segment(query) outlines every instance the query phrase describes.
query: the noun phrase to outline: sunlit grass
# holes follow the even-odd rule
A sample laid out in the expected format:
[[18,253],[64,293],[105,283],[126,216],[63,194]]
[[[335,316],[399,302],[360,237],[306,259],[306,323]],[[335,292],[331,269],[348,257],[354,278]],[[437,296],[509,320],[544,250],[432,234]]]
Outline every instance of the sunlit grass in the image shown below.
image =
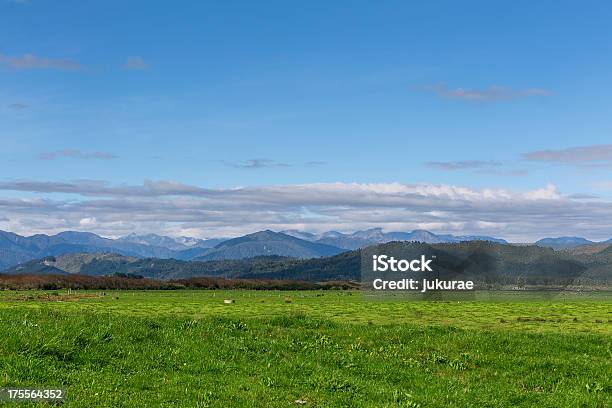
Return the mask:
[[[298,406],[297,400],[308,406],[500,407],[519,406],[560,407],[605,407],[610,405],[611,309],[606,296],[569,296],[565,299],[543,300],[537,297],[460,300],[431,302],[393,300],[382,302],[365,301],[358,292],[189,291],[159,292],[116,292],[70,300],[63,290],[41,298],[38,292],[4,292],[0,297],[0,386],[62,385],[68,389],[67,407],[94,406],[221,406]],[[234,299],[236,303],[225,305],[223,299]]]

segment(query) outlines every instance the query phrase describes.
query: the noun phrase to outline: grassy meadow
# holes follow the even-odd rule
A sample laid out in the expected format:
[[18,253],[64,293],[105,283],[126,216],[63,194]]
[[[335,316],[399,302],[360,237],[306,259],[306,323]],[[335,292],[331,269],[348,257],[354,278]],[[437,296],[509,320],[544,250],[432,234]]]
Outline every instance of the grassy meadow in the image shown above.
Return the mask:
[[[66,407],[284,407],[296,406],[433,407],[607,407],[612,405],[612,302],[608,294],[561,294],[548,298],[530,293],[481,293],[472,298],[423,301],[398,297],[372,302],[356,291],[223,291],[201,290],[101,292],[100,291],[0,291],[0,387],[23,386],[60,386],[67,389]],[[224,305],[224,299],[233,299],[236,303]]]

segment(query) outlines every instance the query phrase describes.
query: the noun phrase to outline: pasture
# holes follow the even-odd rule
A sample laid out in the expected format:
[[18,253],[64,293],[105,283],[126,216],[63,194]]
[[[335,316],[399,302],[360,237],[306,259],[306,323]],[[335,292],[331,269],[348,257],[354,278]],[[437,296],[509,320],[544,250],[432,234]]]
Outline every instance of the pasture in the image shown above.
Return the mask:
[[519,406],[558,407],[608,407],[612,402],[612,304],[608,294],[559,294],[554,296],[529,293],[478,293],[474,298],[421,301],[397,296],[378,301],[367,300],[357,291],[214,291],[210,290],[73,292],[61,291],[4,291],[0,293],[0,386],[61,386],[67,389],[66,407],[209,407],[371,406],[376,407],[500,407]]

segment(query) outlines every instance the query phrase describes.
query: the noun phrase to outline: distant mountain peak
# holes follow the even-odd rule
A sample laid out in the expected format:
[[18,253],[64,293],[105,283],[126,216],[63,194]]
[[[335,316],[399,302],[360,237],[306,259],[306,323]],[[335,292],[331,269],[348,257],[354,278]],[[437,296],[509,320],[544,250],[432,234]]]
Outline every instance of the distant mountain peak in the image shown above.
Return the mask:
[[[119,238],[120,241],[152,246],[164,247],[174,251],[181,251],[199,247],[202,248],[207,248],[213,246],[210,242],[198,238],[186,237],[172,237],[151,233],[141,234],[131,233],[123,237]],[[216,244],[219,240],[211,240]]]
[[313,242],[295,237],[284,233],[267,230],[263,230],[232,239],[222,242],[196,259],[203,260],[239,259],[273,255],[296,258],[309,258],[333,255],[337,254],[343,251],[342,249],[321,243]]
[[315,241],[318,237],[317,235],[309,232],[300,231],[298,230],[293,229],[291,230],[287,230],[281,231],[281,233],[309,241]]
[[337,231],[329,231],[322,234],[321,233],[321,238],[336,238],[345,236],[348,235]]

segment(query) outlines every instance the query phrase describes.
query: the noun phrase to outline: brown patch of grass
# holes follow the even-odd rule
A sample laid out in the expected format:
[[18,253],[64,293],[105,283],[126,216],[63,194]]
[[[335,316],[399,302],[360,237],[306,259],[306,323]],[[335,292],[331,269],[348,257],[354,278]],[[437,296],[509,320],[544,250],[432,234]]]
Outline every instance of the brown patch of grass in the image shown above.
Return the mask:
[[8,297],[4,300],[15,301],[45,301],[54,302],[73,301],[77,301],[81,299],[90,298],[94,298],[103,297],[103,295],[97,294],[64,294],[44,293],[34,295],[23,295],[12,297]]
[[171,280],[137,279],[126,277],[99,277],[80,275],[6,275],[0,274],[0,290],[57,290],[62,289],[85,290],[153,290],[198,289],[238,289],[261,290],[320,290],[337,289],[341,290],[356,289],[360,286],[354,282],[344,281],[312,282],[289,280],[237,279],[230,279],[207,277]]

